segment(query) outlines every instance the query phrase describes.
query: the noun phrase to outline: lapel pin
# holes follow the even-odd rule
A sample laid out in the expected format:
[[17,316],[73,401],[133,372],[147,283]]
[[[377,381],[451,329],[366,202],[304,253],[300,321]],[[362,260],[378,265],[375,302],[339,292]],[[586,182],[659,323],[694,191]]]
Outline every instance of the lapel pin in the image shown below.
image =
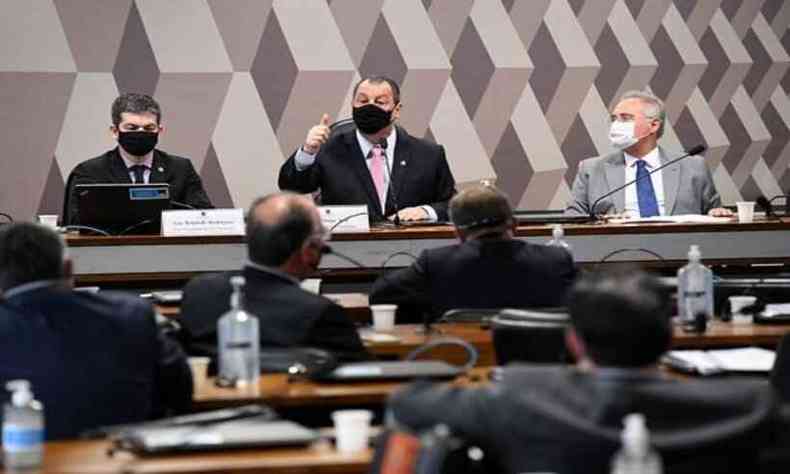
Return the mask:
[[406,166],[406,161],[404,160],[400,162],[401,167],[402,166]]
[[159,172],[164,172],[164,168],[160,166],[160,167],[157,168]]

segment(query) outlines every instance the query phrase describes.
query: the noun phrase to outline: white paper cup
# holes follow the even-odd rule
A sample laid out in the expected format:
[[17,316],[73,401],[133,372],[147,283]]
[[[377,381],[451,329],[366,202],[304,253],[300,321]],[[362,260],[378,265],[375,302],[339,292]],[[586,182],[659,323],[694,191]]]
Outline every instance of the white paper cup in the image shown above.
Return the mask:
[[340,410],[332,413],[332,418],[334,423],[336,438],[336,446],[338,451],[345,454],[349,454],[359,452],[367,448],[369,435],[370,424],[372,417],[372,412],[368,410]]
[[192,373],[193,381],[193,386],[195,391],[206,384],[207,380],[208,367],[210,363],[210,357],[189,357],[188,362]]
[[38,222],[43,225],[55,229],[58,227],[58,221],[59,215],[38,215]]
[[370,305],[370,309],[372,314],[374,331],[379,332],[386,332],[394,330],[395,316],[397,305],[391,304],[377,304],[375,305]]
[[749,324],[753,322],[753,316],[750,314],[745,314],[741,311],[747,307],[753,305],[756,301],[756,296],[729,296],[729,300],[733,324]]
[[754,210],[755,202],[751,201],[745,202],[736,202],[737,207],[738,219],[739,223],[749,223],[753,222],[754,214]]

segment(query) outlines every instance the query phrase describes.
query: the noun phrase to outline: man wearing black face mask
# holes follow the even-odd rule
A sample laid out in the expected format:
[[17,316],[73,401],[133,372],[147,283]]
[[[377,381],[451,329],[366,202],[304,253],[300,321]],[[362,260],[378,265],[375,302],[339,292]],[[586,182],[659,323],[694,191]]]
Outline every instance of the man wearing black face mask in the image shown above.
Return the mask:
[[170,185],[171,200],[181,205],[197,208],[209,208],[213,207],[204,189],[200,178],[189,159],[171,155],[155,148],[160,134],[165,130],[161,122],[161,108],[153,98],[147,95],[132,93],[124,93],[113,102],[111,109],[112,125],[110,129],[119,146],[98,157],[82,162],[72,170],[70,187],[65,191],[68,204],[63,220],[67,224],[79,224],[79,219],[75,189],[75,184],[106,183],[166,183]]
[[320,189],[322,205],[367,204],[371,221],[393,220],[396,211],[400,221],[446,221],[448,202],[455,192],[455,183],[447,163],[443,147],[411,136],[395,124],[400,115],[401,106],[399,86],[387,77],[370,77],[361,80],[354,88],[352,105],[355,129],[330,134],[330,117],[325,113],[320,123],[309,130],[304,145],[289,158],[280,169],[279,188],[307,194]]

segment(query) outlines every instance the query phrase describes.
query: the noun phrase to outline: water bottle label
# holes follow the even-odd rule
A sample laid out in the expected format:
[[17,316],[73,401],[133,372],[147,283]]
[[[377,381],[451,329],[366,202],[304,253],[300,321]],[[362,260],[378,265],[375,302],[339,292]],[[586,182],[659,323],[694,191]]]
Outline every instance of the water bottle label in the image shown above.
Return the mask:
[[27,428],[14,425],[5,425],[3,429],[2,443],[4,452],[18,452],[29,451],[40,447],[44,441],[44,430],[40,428]]
[[228,349],[247,349],[251,347],[252,343],[249,341],[234,341],[236,342],[231,341],[231,342],[226,343],[225,347]]

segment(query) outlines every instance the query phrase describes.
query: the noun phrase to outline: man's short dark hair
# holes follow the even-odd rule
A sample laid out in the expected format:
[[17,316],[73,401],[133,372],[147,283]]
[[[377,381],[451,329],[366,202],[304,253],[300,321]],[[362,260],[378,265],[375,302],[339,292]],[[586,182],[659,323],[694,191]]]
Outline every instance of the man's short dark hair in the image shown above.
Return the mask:
[[[276,193],[255,199],[249,208],[246,218],[246,238],[249,259],[254,263],[274,267],[279,266],[286,262],[290,256],[294,254],[314,232],[314,218],[309,209],[295,199],[289,202],[287,210],[274,222],[260,222],[256,215],[256,209],[270,200],[291,193]],[[294,193],[292,197],[299,197]]]
[[133,93],[124,93],[115,99],[111,107],[111,117],[113,125],[118,126],[122,120],[121,113],[127,113],[138,114],[149,113],[156,116],[157,125],[161,122],[161,110],[160,106],[153,97],[145,94]]
[[625,267],[614,271],[586,274],[574,286],[569,297],[569,312],[574,329],[586,346],[587,355],[599,366],[625,367],[640,367],[655,364],[663,353],[668,350],[671,340],[671,311],[669,290],[658,279],[636,268]]
[[353,89],[352,98],[356,96],[359,87],[362,83],[367,81],[372,84],[376,84],[387,83],[390,87],[392,93],[394,105],[400,103],[400,89],[398,84],[392,79],[386,76],[378,75],[375,76],[371,76],[365,77],[356,83]]
[[64,255],[64,245],[60,236],[52,230],[41,225],[30,223],[15,223],[0,227],[0,289],[5,290],[27,283],[40,280],[58,279],[63,277],[64,271],[63,259]]
[[488,229],[500,228],[504,229],[510,227],[513,221],[512,209],[506,196],[494,186],[487,184],[480,184],[463,190],[452,198],[449,205],[449,215],[454,226],[461,231],[466,232]]

